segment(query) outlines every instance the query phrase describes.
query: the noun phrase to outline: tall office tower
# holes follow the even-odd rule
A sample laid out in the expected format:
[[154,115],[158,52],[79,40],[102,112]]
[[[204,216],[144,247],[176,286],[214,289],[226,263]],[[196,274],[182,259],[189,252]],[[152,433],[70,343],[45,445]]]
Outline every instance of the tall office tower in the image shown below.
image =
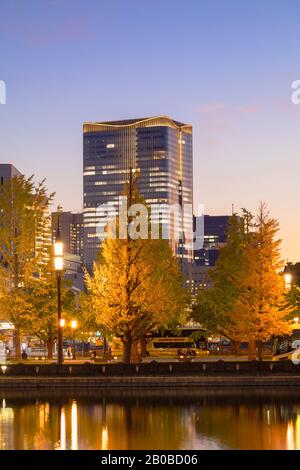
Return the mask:
[[[60,215],[60,231],[63,243],[64,243],[64,251],[69,254],[79,256],[82,262],[83,260],[83,213],[62,212]],[[52,221],[52,243],[54,243],[56,235],[57,229],[57,212],[51,213]]]
[[[120,121],[85,123],[83,127],[83,163],[84,185],[84,264],[90,269],[100,246],[99,231],[102,221],[97,207],[104,204],[114,207],[129,177],[130,168],[137,170],[139,174],[138,184],[142,196],[148,206],[161,205],[188,205],[192,208],[193,197],[192,127],[165,116]],[[191,254],[178,243],[171,239],[172,245],[181,259],[182,263],[190,258]],[[186,225],[192,230],[192,212],[189,220],[186,216]],[[167,223],[164,219],[164,207],[160,220],[162,224]],[[152,211],[151,215],[154,219],[159,216]]]

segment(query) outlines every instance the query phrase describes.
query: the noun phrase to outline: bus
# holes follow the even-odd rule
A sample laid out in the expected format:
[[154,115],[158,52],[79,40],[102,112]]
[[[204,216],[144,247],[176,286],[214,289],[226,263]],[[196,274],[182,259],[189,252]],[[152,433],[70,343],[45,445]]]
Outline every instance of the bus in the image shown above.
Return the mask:
[[[199,356],[208,354],[207,347],[207,341],[205,337],[205,330],[199,327],[186,326],[188,327],[180,327],[173,331],[170,330],[158,331],[146,337],[147,349],[147,357],[174,357],[191,355],[189,356]],[[121,338],[114,338],[111,342],[112,356],[116,358],[121,356],[123,350]]]
[[163,356],[172,357],[189,355],[194,356],[207,355],[207,342],[205,336],[205,330],[201,328],[189,326],[187,327],[179,327],[174,331],[166,330],[163,332],[158,331],[152,335],[148,340],[147,350],[150,357],[154,357]]

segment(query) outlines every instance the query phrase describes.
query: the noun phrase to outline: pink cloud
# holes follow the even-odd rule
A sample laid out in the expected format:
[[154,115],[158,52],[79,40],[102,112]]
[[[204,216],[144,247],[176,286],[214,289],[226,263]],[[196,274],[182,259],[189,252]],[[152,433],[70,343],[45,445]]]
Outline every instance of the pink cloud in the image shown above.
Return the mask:
[[248,105],[250,106],[241,106],[237,108],[237,111],[241,113],[248,114],[250,114],[257,113],[261,111],[261,107],[253,105]]
[[5,26],[5,30],[7,33],[14,34],[14,36],[18,36],[35,46],[47,46],[51,44],[77,40],[89,37],[91,34],[84,21],[79,18],[74,18],[66,21],[50,25],[31,25],[16,21],[10,23]]
[[218,135],[229,129],[230,128],[232,119],[232,113],[229,107],[225,103],[219,102],[214,102],[199,106],[195,109],[200,113],[199,120],[199,124],[201,131],[202,135],[207,139],[215,139],[217,134]]
[[219,112],[225,110],[226,106],[225,104],[220,102],[221,103],[209,103],[205,105],[200,105],[202,106],[197,107],[197,111],[205,114],[208,113]]
[[242,105],[238,106],[228,105],[222,102],[213,102],[201,105],[195,109],[200,113],[199,120],[200,132],[207,139],[214,139],[219,138],[226,133],[234,131],[237,127],[240,120],[240,113],[245,115],[253,115],[261,111],[262,107],[258,105]]

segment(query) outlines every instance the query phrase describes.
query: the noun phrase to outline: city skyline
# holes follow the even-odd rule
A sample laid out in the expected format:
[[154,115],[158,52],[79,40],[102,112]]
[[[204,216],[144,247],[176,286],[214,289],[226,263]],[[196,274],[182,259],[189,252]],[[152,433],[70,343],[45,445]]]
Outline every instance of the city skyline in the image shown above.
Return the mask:
[[[194,203],[204,203],[207,215],[230,214],[233,203],[236,211],[243,206],[256,212],[260,199],[267,202],[272,215],[280,221],[283,259],[299,260],[297,235],[300,229],[298,217],[297,194],[299,166],[298,142],[300,106],[291,103],[292,82],[299,78],[297,43],[297,19],[300,6],[292,0],[289,8],[277,1],[241,6],[238,1],[218,2],[190,2],[184,10],[176,8],[176,2],[153,2],[153,9],[134,1],[125,6],[117,0],[106,6],[90,0],[88,9],[81,1],[63,2],[57,0],[26,5],[18,2],[18,12],[9,1],[2,1],[1,12],[0,52],[2,59],[0,79],[6,81],[7,103],[0,106],[0,160],[4,163],[11,163],[27,175],[35,173],[37,180],[46,177],[49,190],[56,191],[56,203],[61,202],[65,211],[82,211],[82,124],[86,121],[105,121],[163,114],[192,125],[194,132]],[[183,25],[184,34],[180,41],[172,40]]]
[[299,139],[300,97],[299,36],[300,0],[185,0],[0,0],[0,448],[5,462],[37,462],[42,451],[48,462],[80,460],[81,453],[85,462],[136,467],[143,465],[210,465],[221,449],[232,462],[240,449],[257,458],[257,451],[300,450],[300,294]]

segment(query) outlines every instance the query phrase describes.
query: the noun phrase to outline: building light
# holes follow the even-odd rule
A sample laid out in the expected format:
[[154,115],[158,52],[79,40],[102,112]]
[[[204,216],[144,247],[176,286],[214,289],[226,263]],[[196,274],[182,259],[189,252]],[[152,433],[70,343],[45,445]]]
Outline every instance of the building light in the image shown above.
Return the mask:
[[115,144],[111,143],[112,144],[108,144],[107,143],[106,148],[111,149],[109,148],[114,148],[115,146]]

